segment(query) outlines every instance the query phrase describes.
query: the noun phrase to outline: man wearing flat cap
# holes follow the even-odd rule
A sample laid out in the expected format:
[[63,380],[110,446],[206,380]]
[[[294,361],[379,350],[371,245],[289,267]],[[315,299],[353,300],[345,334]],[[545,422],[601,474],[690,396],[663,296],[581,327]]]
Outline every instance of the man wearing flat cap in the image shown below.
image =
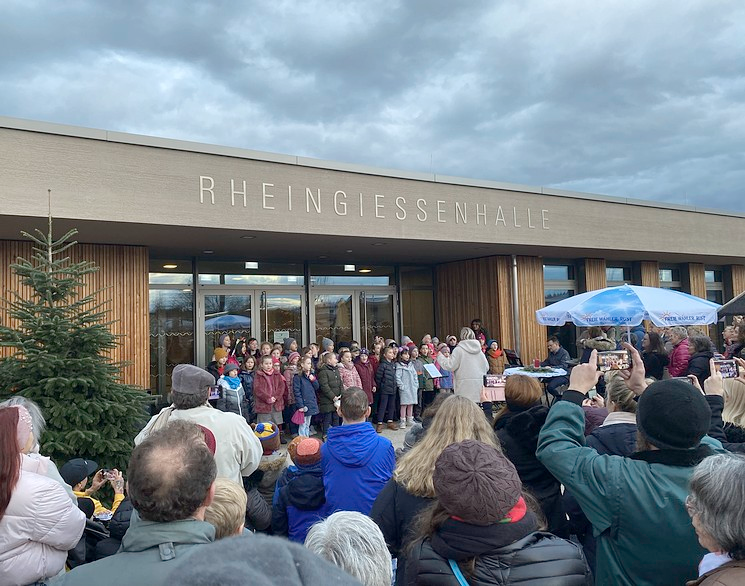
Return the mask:
[[260,442],[243,417],[236,414],[214,409],[208,402],[210,387],[216,384],[213,375],[202,369],[192,365],[183,364],[175,367],[172,376],[172,405],[168,407],[152,418],[135,439],[135,445],[139,445],[151,432],[163,428],[171,421],[184,420],[196,423],[210,430],[214,434],[216,445],[215,456],[218,477],[228,478],[242,485],[241,477],[248,477],[257,469],[262,455],[262,448]]
[[[693,384],[678,380],[664,380],[645,386],[643,361],[634,346],[623,344],[632,354],[633,368],[623,375],[630,389],[639,395],[637,410],[637,451],[630,456],[602,455],[585,445],[583,403],[598,379],[596,350],[592,351],[589,362],[575,367],[571,372],[569,388],[558,403],[552,407],[540,433],[536,455],[544,465],[574,496],[592,525],[597,541],[596,584],[623,585],[683,584],[697,577],[697,564],[706,552],[699,543],[685,507],[689,481],[695,466],[709,455],[723,451],[720,442],[706,434],[716,426],[715,409],[720,409],[712,398],[722,402],[713,377],[706,380],[707,397]],[[721,391],[721,374],[717,384]]]

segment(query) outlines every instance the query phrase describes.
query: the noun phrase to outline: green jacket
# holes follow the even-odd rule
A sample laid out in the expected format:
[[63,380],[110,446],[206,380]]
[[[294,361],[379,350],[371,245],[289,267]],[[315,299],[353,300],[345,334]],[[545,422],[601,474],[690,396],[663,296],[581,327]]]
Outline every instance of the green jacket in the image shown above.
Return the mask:
[[63,585],[76,585],[91,586],[105,584],[109,586],[157,586],[168,583],[168,577],[178,564],[192,552],[198,550],[198,545],[214,542],[215,528],[207,522],[192,519],[163,523],[142,520],[135,517],[122,541],[122,547],[118,553],[95,562],[82,565],[67,573],[59,579],[49,583],[54,586]]
[[592,525],[597,541],[597,586],[681,584],[697,577],[697,564],[706,552],[699,544],[684,504],[693,467],[707,455],[722,450],[718,441],[706,436],[695,451],[662,450],[636,453],[630,457],[598,454],[594,449],[585,446],[585,430],[584,412],[580,405],[564,400],[553,406],[540,433],[536,455],[543,464],[575,497]]
[[[419,378],[419,387],[425,391],[434,391],[434,380],[428,372],[422,368],[422,373]],[[434,360],[430,357],[420,356],[418,359],[423,366],[427,364],[434,364]]]
[[341,395],[343,388],[341,377],[337,368],[327,365],[323,365],[319,370],[317,374],[319,385],[319,409],[320,413],[332,413],[336,411],[334,404],[334,397]]

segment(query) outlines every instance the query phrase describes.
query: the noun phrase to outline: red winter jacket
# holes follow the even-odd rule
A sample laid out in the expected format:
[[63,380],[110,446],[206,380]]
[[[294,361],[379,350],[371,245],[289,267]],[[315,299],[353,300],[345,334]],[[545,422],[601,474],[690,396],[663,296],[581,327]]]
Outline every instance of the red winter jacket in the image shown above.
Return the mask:
[[[255,402],[255,413],[270,413],[273,411],[283,411],[285,403],[285,397],[287,393],[287,384],[285,378],[279,373],[275,371],[269,374],[260,369],[255,373],[253,390]],[[275,397],[277,402],[271,403],[270,401],[271,397]]]
[[671,377],[681,377],[687,375],[688,363],[690,358],[688,338],[684,338],[677,346],[675,346],[669,356],[668,370]]
[[369,403],[372,404],[373,398],[373,389],[375,385],[375,376],[373,364],[368,359],[368,362],[363,364],[362,362],[358,361],[355,363],[355,367],[360,377],[362,385],[362,388],[366,393]]

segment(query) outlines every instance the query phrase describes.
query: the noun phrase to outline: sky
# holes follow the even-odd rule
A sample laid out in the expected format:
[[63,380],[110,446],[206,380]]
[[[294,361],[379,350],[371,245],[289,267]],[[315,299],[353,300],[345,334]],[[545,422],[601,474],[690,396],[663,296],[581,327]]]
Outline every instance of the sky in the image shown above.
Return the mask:
[[0,115],[208,143],[380,167],[587,192],[745,213],[745,3],[735,0],[493,0],[249,1],[129,0],[122,2],[83,0],[0,0]]

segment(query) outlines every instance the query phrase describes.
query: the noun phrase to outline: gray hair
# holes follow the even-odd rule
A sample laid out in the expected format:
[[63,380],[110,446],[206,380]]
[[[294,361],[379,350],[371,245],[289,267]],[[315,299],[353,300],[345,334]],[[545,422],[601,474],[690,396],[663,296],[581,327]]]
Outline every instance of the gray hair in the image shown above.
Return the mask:
[[475,339],[475,334],[473,330],[469,327],[463,327],[460,332],[460,339],[462,340],[471,339]]
[[312,526],[307,535],[304,545],[311,551],[341,568],[367,586],[390,586],[392,570],[391,558],[384,537],[378,525],[367,516],[357,512],[343,511],[334,513],[326,519]]
[[674,326],[669,329],[669,333],[681,339],[684,339],[688,337],[688,332],[686,328],[682,326]]
[[32,400],[17,394],[1,403],[0,407],[21,406],[25,407],[31,416],[33,429],[32,433],[35,445],[32,451],[38,451],[40,444],[40,439],[46,427],[46,423],[42,412],[39,406]]
[[714,455],[706,458],[696,466],[690,480],[690,495],[687,502],[694,513],[698,515],[701,526],[726,553],[736,560],[745,560],[745,517],[742,513],[742,507],[745,500],[745,456],[728,453]]

